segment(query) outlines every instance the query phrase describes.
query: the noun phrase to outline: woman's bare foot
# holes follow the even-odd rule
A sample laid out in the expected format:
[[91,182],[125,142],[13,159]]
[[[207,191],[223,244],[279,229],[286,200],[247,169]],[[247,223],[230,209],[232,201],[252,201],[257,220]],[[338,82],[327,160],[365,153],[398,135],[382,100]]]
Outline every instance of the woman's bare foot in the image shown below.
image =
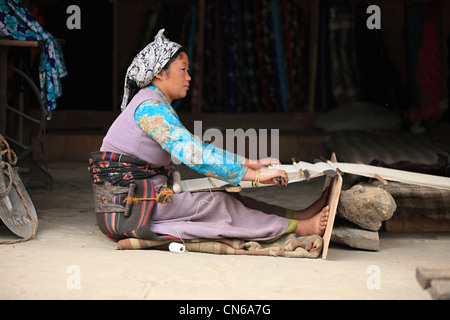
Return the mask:
[[299,220],[296,228],[294,232],[298,236],[307,236],[316,234],[322,236],[324,233],[327,225],[330,207],[326,206],[318,213],[314,216],[308,219],[304,220]]
[[327,187],[322,193],[321,197],[306,209],[294,211],[293,219],[300,220],[304,220],[309,219],[316,215],[318,213],[326,206],[328,199],[329,191],[330,187]]

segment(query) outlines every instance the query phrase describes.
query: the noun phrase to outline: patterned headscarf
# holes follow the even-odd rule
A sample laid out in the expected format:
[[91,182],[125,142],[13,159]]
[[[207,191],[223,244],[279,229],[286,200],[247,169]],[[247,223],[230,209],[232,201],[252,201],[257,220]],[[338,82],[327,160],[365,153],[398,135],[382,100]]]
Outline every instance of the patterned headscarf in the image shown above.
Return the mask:
[[149,85],[153,79],[162,69],[170,59],[182,45],[171,41],[163,35],[165,29],[161,29],[155,37],[154,41],[148,44],[143,50],[138,53],[127,70],[125,78],[124,94],[121,106],[121,110],[124,110],[135,94],[141,89]]

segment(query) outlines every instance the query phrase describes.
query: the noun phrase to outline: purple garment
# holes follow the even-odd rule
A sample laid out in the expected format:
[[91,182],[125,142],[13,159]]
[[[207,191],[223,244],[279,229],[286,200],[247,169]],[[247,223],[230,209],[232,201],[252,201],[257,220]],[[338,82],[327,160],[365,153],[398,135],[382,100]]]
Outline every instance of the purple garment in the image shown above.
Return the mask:
[[136,108],[145,101],[154,99],[159,101],[161,98],[157,93],[147,88],[143,88],[133,98],[129,104],[113,123],[104,138],[100,151],[108,151],[131,156],[148,162],[157,167],[170,165],[171,159],[171,155],[166,151],[154,140],[149,137],[138,125],[135,120],[134,115]]
[[[284,217],[286,209],[274,205],[270,205],[241,195],[223,192],[185,192],[179,194],[175,194],[173,203],[157,204],[153,210],[150,230],[156,233],[168,235],[187,240],[200,238],[207,239],[234,238],[263,241],[275,239],[285,233],[291,220]],[[170,163],[171,157],[160,145],[137,126],[134,116],[135,109],[144,101],[155,98],[152,90],[142,89],[113,123],[103,141],[101,151],[109,151],[136,157],[151,163],[155,166],[165,166]],[[158,176],[152,179],[157,191],[166,181],[166,176]]]
[[[290,220],[284,217],[287,209],[254,200],[236,193],[217,192],[198,192],[194,193],[186,192],[174,195],[174,203],[158,204],[154,209],[150,226],[152,232],[169,235],[186,240],[203,238],[208,239],[233,238],[263,241],[274,239],[284,234],[289,226]],[[158,177],[152,181],[163,180]]]

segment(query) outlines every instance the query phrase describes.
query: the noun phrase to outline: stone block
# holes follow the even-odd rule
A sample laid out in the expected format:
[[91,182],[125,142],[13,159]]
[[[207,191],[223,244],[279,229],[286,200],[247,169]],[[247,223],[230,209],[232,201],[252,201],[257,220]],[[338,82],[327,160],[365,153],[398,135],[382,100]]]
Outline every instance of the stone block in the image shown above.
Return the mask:
[[364,229],[375,231],[379,230],[383,222],[391,218],[397,207],[394,199],[388,192],[370,183],[363,182],[356,185],[347,190],[342,190],[338,207],[338,215]]

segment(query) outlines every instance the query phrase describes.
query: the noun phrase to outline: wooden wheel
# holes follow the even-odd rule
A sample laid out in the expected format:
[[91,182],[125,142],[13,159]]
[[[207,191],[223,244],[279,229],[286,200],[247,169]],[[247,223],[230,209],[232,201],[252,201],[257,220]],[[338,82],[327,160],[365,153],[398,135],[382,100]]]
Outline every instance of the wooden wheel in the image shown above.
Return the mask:
[[5,136],[11,147],[17,155],[19,160],[23,159],[29,155],[39,142],[43,133],[45,124],[45,106],[39,90],[36,86],[34,82],[29,76],[19,69],[13,66],[7,66],[13,73],[13,77],[8,80],[8,92],[13,93],[8,98],[8,104],[6,108],[6,116],[7,122]]

